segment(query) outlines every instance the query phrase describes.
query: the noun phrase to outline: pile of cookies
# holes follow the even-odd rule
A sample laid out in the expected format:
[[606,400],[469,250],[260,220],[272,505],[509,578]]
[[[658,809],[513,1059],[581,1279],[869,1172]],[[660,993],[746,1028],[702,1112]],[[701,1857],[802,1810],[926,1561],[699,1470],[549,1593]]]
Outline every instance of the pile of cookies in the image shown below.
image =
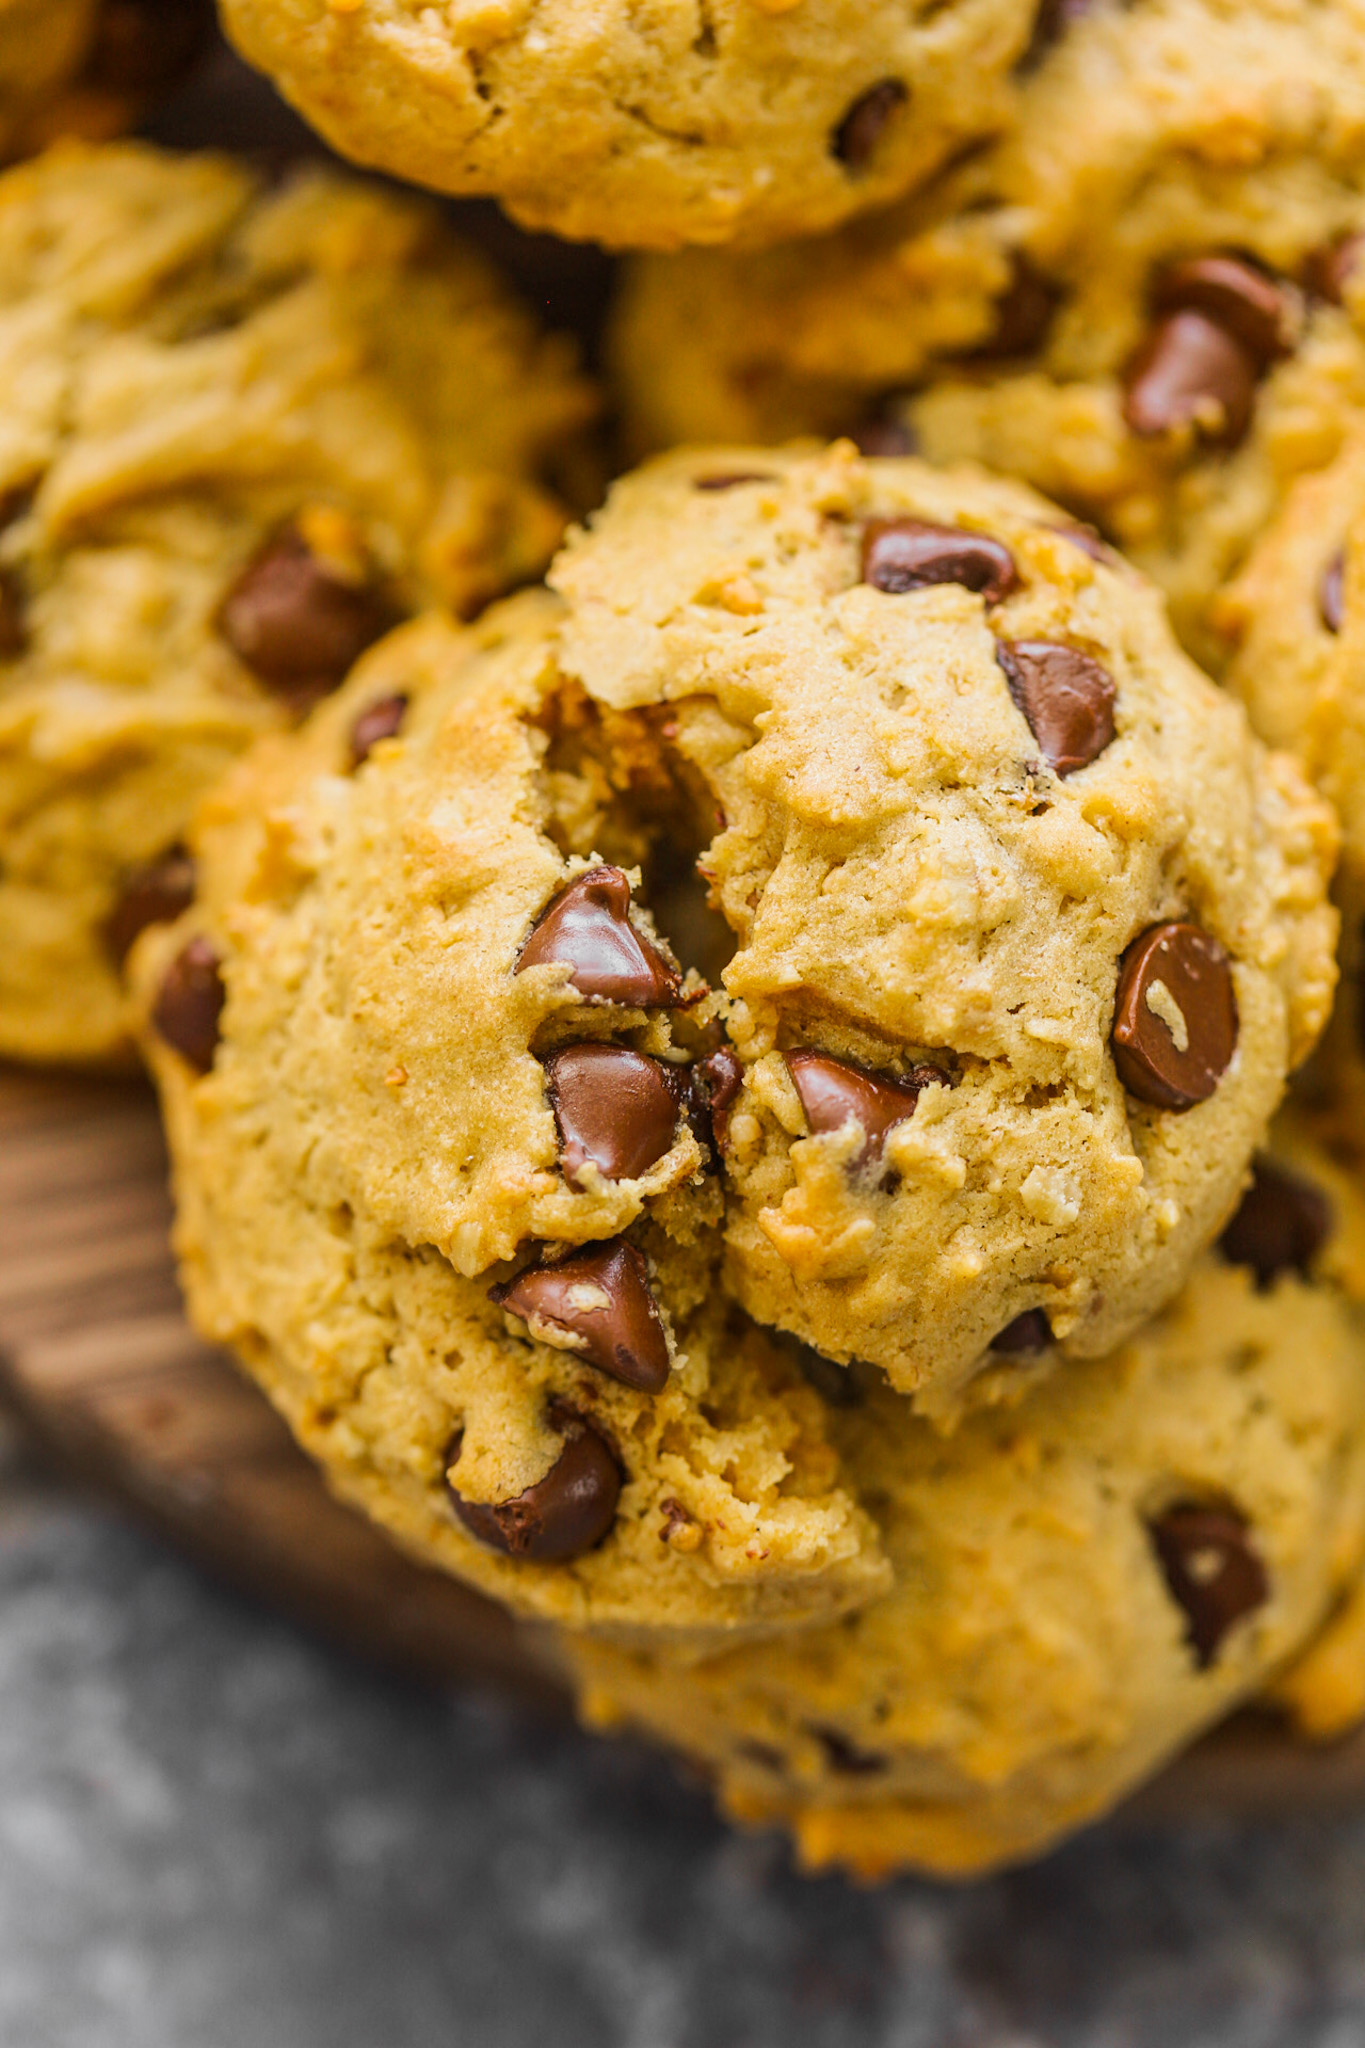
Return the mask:
[[[338,1489],[410,1550],[546,1628],[593,1724],[647,1729],[707,1769],[731,1815],[789,1828],[807,1865],[968,1872],[1035,1852],[1098,1813],[1236,1704],[1261,1698],[1325,1736],[1365,1710],[1365,0],[589,0],[222,0],[226,31],[341,152],[432,191],[494,193],[520,222],[626,251],[606,349],[610,405],[566,338],[544,332],[438,201],[317,163],[272,180],[225,156],[66,141],[0,176],[0,1053],[25,1060],[150,1064],[171,1136],[182,1277],[196,1326],[234,1350]],[[150,4],[0,4],[0,129],[12,156],[61,126],[106,23]]]

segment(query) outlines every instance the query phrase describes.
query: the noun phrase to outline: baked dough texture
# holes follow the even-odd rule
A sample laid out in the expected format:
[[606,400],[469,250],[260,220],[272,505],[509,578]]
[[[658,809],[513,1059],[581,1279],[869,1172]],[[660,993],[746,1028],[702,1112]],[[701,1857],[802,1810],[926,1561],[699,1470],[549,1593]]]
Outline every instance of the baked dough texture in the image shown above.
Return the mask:
[[454,239],[431,207],[316,169],[269,187],[231,160],[118,145],[64,148],[0,178],[0,518],[0,1055],[37,1059],[106,1059],[127,1043],[111,927],[130,877],[174,846],[200,793],[260,731],[293,719],[387,620],[437,600],[465,613],[543,569],[565,517],[544,476],[589,422],[594,401],[567,341],[542,335],[481,256]]
[[[727,1280],[748,1312],[839,1361],[870,1360],[923,1406],[949,1405],[1018,1316],[1041,1315],[1066,1356],[1103,1354],[1173,1293],[1227,1215],[1289,1071],[1309,1052],[1331,1002],[1333,919],[1323,897],[1335,826],[1287,756],[1263,753],[1238,709],[1177,650],[1156,592],[1030,492],[913,462],[863,461],[848,442],[812,456],[749,449],[678,452],[624,480],[550,573],[568,604],[557,660],[598,705],[657,719],[712,806],[698,858],[736,942],[724,975],[724,1025],[745,1069],[726,1135]],[[1169,920],[1193,922],[1227,951],[1239,1022],[1235,1054],[1198,1106],[1162,1107],[1117,1066],[1110,1041],[1118,983],[1140,937]],[[1001,671],[1013,648],[1043,645],[1079,653],[1113,682],[1115,735],[1083,765],[1058,772]],[[902,520],[999,544],[1017,581],[1002,597],[947,579],[901,593],[875,586],[868,536]],[[887,1077],[917,1077],[922,1092],[871,1165],[857,1123],[815,1115],[791,1056],[813,1053]]]
[[953,151],[1002,127],[1012,108],[1011,68],[1030,42],[1037,0],[685,0],[452,0],[439,8],[410,0],[225,0],[223,22],[238,46],[343,154],[417,183],[453,192],[491,192],[523,225],[620,247],[672,248],[688,242],[770,241],[826,228],[897,196],[933,173]]
[[[1010,1410],[979,1410],[947,1441],[911,1421],[887,1390],[859,1379],[860,1404],[832,1411],[832,1435],[882,1529],[895,1589],[837,1625],[734,1650],[681,1671],[669,1656],[566,1638],[586,1718],[596,1726],[634,1725],[673,1744],[714,1777],[720,1803],[735,1820],[788,1827],[805,1866],[841,1865],[868,1879],[909,1867],[958,1877],[1032,1855],[1106,1809],[1202,1729],[1261,1688],[1351,1582],[1365,1531],[1361,1423],[1365,1224],[1355,1181],[1290,1132],[1276,1156],[1327,1198],[1333,1229],[1301,1274],[1287,1268],[1264,1277],[1213,1254],[1199,1264],[1180,1298],[1112,1356],[1056,1374]],[[1160,1535],[1191,1501],[1222,1510],[1261,1563],[1219,1614],[1241,1609],[1210,1652],[1163,1566]],[[1284,1688],[1325,1715],[1334,1698],[1329,1671],[1345,1677],[1341,1623]],[[1194,1582],[1219,1583],[1219,1552],[1189,1553]]]
[[[1016,129],[926,193],[816,242],[796,243],[741,265],[721,252],[637,261],[622,298],[613,345],[637,447],[694,439],[780,439],[805,431],[909,435],[930,461],[974,459],[1029,481],[1092,521],[1168,590],[1178,631],[1206,666],[1223,657],[1206,608],[1297,474],[1331,460],[1365,394],[1359,277],[1331,273],[1339,240],[1365,224],[1365,9],[1358,0],[1151,0],[1137,8],[1094,0],[1027,81]],[[1231,409],[1172,410],[1169,378],[1158,409],[1148,402],[1134,426],[1130,398],[1136,358],[1169,314],[1210,306],[1209,293],[1179,266],[1228,254],[1251,266],[1266,324],[1234,341],[1184,322],[1185,371],[1195,350],[1213,348]]]
[[0,159],[10,160],[40,149],[58,137],[76,135],[95,142],[118,134],[189,70],[213,35],[213,0],[0,0]]
[[[1017,487],[862,461],[847,444],[738,483],[753,451],[673,458],[630,480],[554,571],[565,596],[528,592],[462,631],[435,614],[390,634],[299,732],[268,735],[203,803],[192,838],[198,893],[180,920],[143,933],[132,968],[171,1136],[186,1294],[200,1330],[237,1350],[336,1485],[416,1551],[531,1615],[618,1637],[665,1636],[688,1653],[853,1612],[885,1590],[891,1572],[874,1502],[835,1445],[826,1404],[870,1358],[944,1424],[970,1400],[1007,1403],[1065,1358],[1096,1355],[1172,1294],[1234,1206],[1292,1057],[1307,1049],[1331,990],[1328,812],[1173,646],[1155,593],[1055,531],[1055,510]],[[1121,955],[1153,921],[1182,917],[1226,948],[1239,1028],[1234,1052],[1197,1107],[1159,1111],[1124,1092],[1107,1045]],[[1069,777],[1048,770],[996,664],[995,635],[1066,633],[1110,665],[1117,736]],[[859,536],[872,518],[912,514],[924,532],[1009,554],[1020,588],[995,607],[958,583],[891,596],[861,580]],[[699,847],[734,955],[710,986],[670,950],[687,894],[676,878]],[[1163,985],[1139,1037],[1148,1050],[1171,1036],[1172,988]],[[1195,1002],[1174,1024],[1204,1042]]]

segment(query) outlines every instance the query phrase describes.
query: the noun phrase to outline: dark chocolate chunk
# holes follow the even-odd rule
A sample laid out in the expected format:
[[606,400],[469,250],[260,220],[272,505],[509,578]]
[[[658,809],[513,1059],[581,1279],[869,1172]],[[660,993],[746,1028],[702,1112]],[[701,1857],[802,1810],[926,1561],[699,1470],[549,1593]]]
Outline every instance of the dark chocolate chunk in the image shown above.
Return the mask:
[[1140,437],[1151,438],[1190,428],[1209,446],[1232,449],[1243,439],[1251,419],[1257,380],[1257,360],[1239,339],[1197,309],[1183,309],[1159,319],[1128,365],[1125,374],[1124,417],[1131,430]]
[[1330,1204],[1320,1187],[1270,1158],[1259,1158],[1254,1162],[1252,1183],[1218,1244],[1226,1261],[1253,1269],[1259,1287],[1266,1290],[1281,1273],[1294,1271],[1306,1277],[1313,1260],[1330,1234],[1333,1220]]
[[128,874],[116,903],[105,924],[104,933],[107,949],[115,964],[121,965],[139,934],[153,924],[174,922],[195,898],[195,872],[192,857],[183,846],[175,846],[158,859]]
[[359,657],[393,622],[390,608],[374,585],[345,580],[313,551],[301,532],[292,525],[281,532],[248,563],[224,598],[217,617],[220,631],[239,658],[260,680],[302,708],[339,685]]
[[866,1139],[853,1165],[859,1166],[880,1157],[890,1130],[913,1115],[919,1094],[925,1086],[945,1081],[946,1075],[930,1065],[918,1065],[904,1079],[881,1075],[853,1063],[805,1050],[784,1053],[785,1062],[813,1134],[839,1131],[851,1121],[860,1125]]
[[1355,230],[1343,234],[1324,247],[1310,253],[1304,264],[1304,284],[1310,292],[1336,306],[1343,304],[1347,286],[1357,266],[1365,240],[1365,231]]
[[1340,632],[1344,617],[1344,594],[1345,554],[1343,549],[1338,549],[1327,563],[1320,580],[1318,594],[1318,609],[1323,626],[1334,635]]
[[699,1060],[692,1069],[692,1090],[702,1126],[698,1133],[700,1143],[708,1128],[717,1153],[724,1151],[730,1111],[742,1085],[743,1067],[738,1055],[726,1044]]
[[353,723],[350,736],[351,764],[353,768],[361,766],[379,741],[396,736],[401,730],[410,701],[405,694],[396,693],[376,700],[359,713]]
[[1071,646],[1043,641],[997,642],[996,655],[1007,681],[1010,696],[1026,720],[1049,766],[1063,778],[1097,759],[1115,738],[1115,685],[1108,671],[1094,658]]
[[888,122],[909,97],[906,86],[899,79],[885,79],[872,86],[848,109],[835,131],[832,141],[832,153],[851,170],[860,170],[870,162]]
[[1211,1097],[1232,1060],[1238,1039],[1238,1016],[1230,962],[1222,946],[1199,927],[1184,921],[1154,925],[1130,944],[1120,962],[1112,1043],[1120,1080],[1131,1095],[1156,1107],[1182,1112]]
[[1234,1508],[1189,1502],[1174,1504],[1149,1525],[1151,1539],[1171,1595],[1187,1616],[1189,1641],[1201,1670],[1211,1665],[1226,1634],[1239,1619],[1263,1605],[1270,1594],[1266,1569],[1251,1543],[1249,1529],[1243,1516]]
[[1048,334],[1059,300],[1058,288],[1041,274],[1021,251],[1014,254],[1011,281],[995,302],[993,327],[989,336],[969,352],[969,360],[992,361],[1025,355],[1039,348]]
[[629,1048],[594,1041],[567,1046],[547,1057],[544,1063],[551,1101],[561,1140],[561,1160],[566,1176],[573,1181],[589,1161],[609,1179],[637,1178],[648,1171],[673,1145],[684,1096],[685,1076],[678,1070]]
[[862,549],[862,579],[885,594],[902,594],[937,584],[959,584],[982,595],[988,605],[998,604],[1019,582],[1011,552],[1001,542],[977,532],[905,518],[870,522],[864,531]]
[[684,1000],[681,979],[659,950],[635,928],[629,917],[631,886],[622,870],[606,865],[589,869],[556,896],[537,921],[521,953],[515,972],[546,963],[563,963],[571,966],[570,984],[585,998],[635,1007],[678,1007]]
[[872,415],[851,429],[849,435],[863,456],[871,459],[882,458],[886,459],[910,456],[916,454],[917,444],[915,435],[908,423],[891,412],[887,411]]
[[151,1012],[151,1020],[162,1039],[203,1075],[212,1067],[219,1039],[219,1028],[225,997],[219,954],[207,937],[196,936],[188,941],[166,970]]
[[1216,252],[1180,261],[1168,267],[1157,280],[1152,301],[1154,311],[1163,314],[1186,310],[1199,312],[1241,343],[1261,371],[1293,348],[1301,316],[1301,301],[1295,288],[1275,278],[1258,265],[1233,254]]
[[995,1336],[989,1348],[992,1352],[1009,1355],[1039,1354],[1049,1349],[1053,1341],[1052,1332],[1046,1313],[1041,1309],[1036,1308],[1020,1313]]
[[670,1364],[667,1336],[651,1289],[644,1255],[618,1237],[574,1254],[556,1264],[542,1263],[528,1267],[510,1281],[491,1288],[489,1299],[526,1323],[533,1338],[573,1352],[593,1366],[625,1384],[653,1394],[668,1380]]
[[1040,0],[1028,45],[1016,68],[1023,74],[1035,68],[1061,39],[1072,23],[1084,18],[1093,4],[1093,0]]
[[[552,1417],[564,1435],[564,1449],[544,1477],[507,1502],[488,1504],[465,1501],[447,1477],[447,1490],[458,1518],[479,1542],[510,1557],[545,1563],[563,1562],[587,1553],[601,1543],[611,1529],[623,1480],[616,1458],[600,1434],[582,1418],[558,1404]],[[451,1464],[458,1458],[458,1439],[448,1456]]]

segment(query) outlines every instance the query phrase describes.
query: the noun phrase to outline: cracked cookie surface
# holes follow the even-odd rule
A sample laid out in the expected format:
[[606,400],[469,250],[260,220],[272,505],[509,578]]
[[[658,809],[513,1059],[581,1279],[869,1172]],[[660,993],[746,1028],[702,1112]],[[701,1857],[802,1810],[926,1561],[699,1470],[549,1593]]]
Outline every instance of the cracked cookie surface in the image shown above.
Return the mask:
[[127,1049],[117,963],[143,919],[182,907],[187,873],[177,841],[199,794],[261,730],[295,719],[395,617],[438,600],[466,612],[542,569],[565,518],[544,474],[587,424],[594,402],[566,341],[541,335],[483,258],[455,240],[429,207],[327,172],[306,171],[271,189],[224,157],[177,157],[132,144],[59,150],[0,179],[0,357],[8,393],[0,436],[0,848],[0,1053],[32,1059],[104,1059]]
[[226,0],[223,21],[240,48],[342,153],[411,181],[454,192],[491,192],[523,225],[620,247],[672,248],[687,242],[767,241],[818,230],[893,198],[934,172],[953,151],[999,128],[1012,108],[1011,73],[1033,31],[1035,0],[678,0],[591,0],[455,0],[438,10],[414,0],[359,0],[343,8],[321,0]]

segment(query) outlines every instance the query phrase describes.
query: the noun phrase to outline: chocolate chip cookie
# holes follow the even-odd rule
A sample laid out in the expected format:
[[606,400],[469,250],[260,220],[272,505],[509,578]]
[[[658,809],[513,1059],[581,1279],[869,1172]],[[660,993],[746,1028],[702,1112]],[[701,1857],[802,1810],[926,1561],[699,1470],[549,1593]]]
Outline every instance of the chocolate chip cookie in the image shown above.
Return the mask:
[[94,141],[117,134],[188,73],[213,36],[213,0],[0,0],[0,159],[12,159],[35,151],[58,137],[75,135]]
[[594,403],[566,341],[542,336],[486,264],[421,204],[315,169],[271,188],[219,156],[176,157],[132,144],[60,151],[0,178],[0,356],[7,395],[0,435],[0,1008],[0,1055],[40,1059],[104,1059],[126,1045],[118,964],[142,924],[182,909],[191,885],[181,834],[200,792],[263,729],[296,720],[399,617],[437,599],[464,613],[542,570],[565,516],[546,473],[587,422]]
[[1035,37],[1038,0],[713,0],[703,11],[686,0],[662,0],[645,10],[626,1],[451,0],[440,9],[405,0],[226,0],[223,21],[239,47],[343,154],[412,181],[452,192],[491,192],[524,225],[619,247],[671,248],[689,242],[767,241],[822,229],[895,197],[932,174],[951,153],[1002,126],[1012,106],[1012,71]]
[[1180,635],[1207,666],[1224,656],[1207,604],[1275,508],[1288,479],[1331,458],[1365,393],[1365,346],[1355,260],[1365,209],[1365,17],[1355,0],[1262,0],[1232,8],[1207,0],[1152,0],[1138,8],[1091,0],[1026,81],[1018,128],[935,190],[819,242],[791,245],[743,265],[720,254],[641,262],[625,295],[614,343],[638,442],[852,432],[871,453],[918,449],[933,461],[971,458],[1027,479],[1099,526],[1167,589]]
[[[1198,1731],[1265,1685],[1351,1581],[1365,1534],[1362,1205],[1353,1183],[1289,1132],[1284,1146],[1260,1161],[1242,1209],[1176,1301],[1112,1356],[1058,1373],[1009,1411],[977,1412],[946,1442],[913,1421],[873,1375],[854,1373],[854,1403],[830,1410],[831,1433],[857,1488],[875,1500],[896,1588],[840,1624],[737,1649],[681,1670],[670,1656],[566,1638],[586,1717],[597,1726],[633,1725],[669,1742],[714,1777],[722,1807],[740,1822],[786,1825],[806,1866],[842,1865],[869,1879],[906,1867],[959,1876],[1033,1854],[1114,1803]],[[1304,1713],[1339,1702],[1340,1642],[1330,1637],[1286,1684]]]

